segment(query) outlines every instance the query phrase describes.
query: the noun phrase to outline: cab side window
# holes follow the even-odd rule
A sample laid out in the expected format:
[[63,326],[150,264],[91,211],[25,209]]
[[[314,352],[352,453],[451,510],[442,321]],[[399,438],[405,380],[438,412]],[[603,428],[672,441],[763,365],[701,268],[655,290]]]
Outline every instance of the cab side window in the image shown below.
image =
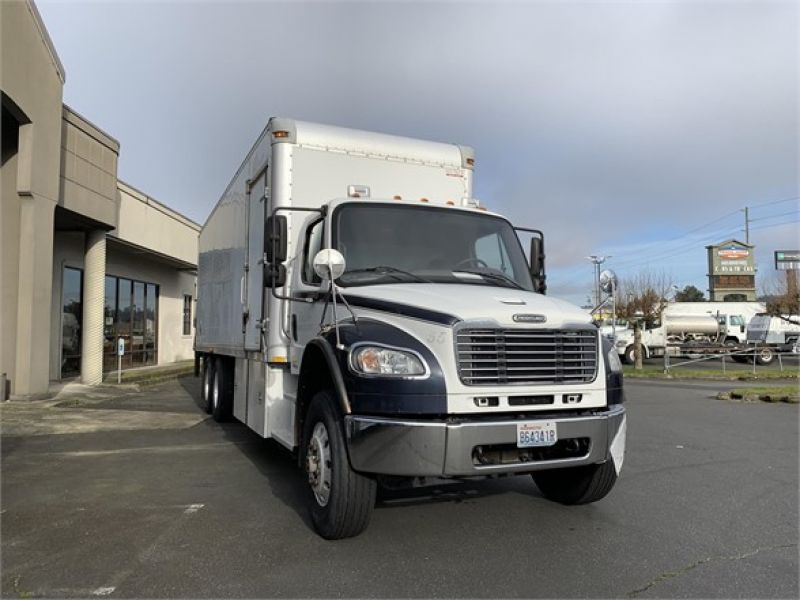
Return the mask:
[[313,266],[313,260],[317,253],[321,250],[322,246],[324,226],[324,220],[321,219],[309,226],[306,232],[304,248],[302,273],[301,276],[303,283],[311,285],[319,285],[321,280],[314,271]]

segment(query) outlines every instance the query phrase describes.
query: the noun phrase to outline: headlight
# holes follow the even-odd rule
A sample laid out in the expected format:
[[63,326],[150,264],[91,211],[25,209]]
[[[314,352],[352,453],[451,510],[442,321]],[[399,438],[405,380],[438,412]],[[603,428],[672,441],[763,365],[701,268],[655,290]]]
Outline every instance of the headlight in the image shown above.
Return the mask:
[[351,368],[357,373],[367,375],[407,377],[419,377],[427,374],[428,370],[421,356],[410,350],[404,350],[382,346],[372,345],[360,345],[351,349],[350,360]]
[[611,372],[616,373],[622,372],[622,365],[620,361],[619,356],[616,349],[612,347],[607,353],[608,363],[609,368]]

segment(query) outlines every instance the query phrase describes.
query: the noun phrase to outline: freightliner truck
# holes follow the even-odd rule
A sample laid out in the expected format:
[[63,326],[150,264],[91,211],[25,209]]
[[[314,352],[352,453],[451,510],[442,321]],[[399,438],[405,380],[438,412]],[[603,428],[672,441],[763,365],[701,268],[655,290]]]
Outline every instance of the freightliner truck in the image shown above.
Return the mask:
[[[307,478],[307,500],[313,525],[320,535],[331,540],[357,535],[368,525],[378,486],[423,485],[447,480],[529,474],[545,497],[567,505],[599,501],[613,488],[623,463],[626,429],[621,369],[616,352],[582,309],[545,295],[544,242],[540,231],[514,227],[507,219],[486,210],[472,196],[474,156],[471,148],[277,118],[273,118],[258,138],[200,232],[195,370],[202,375],[202,400],[215,420],[237,419],[263,437],[275,439],[293,454]],[[521,238],[530,242],[527,260]]]

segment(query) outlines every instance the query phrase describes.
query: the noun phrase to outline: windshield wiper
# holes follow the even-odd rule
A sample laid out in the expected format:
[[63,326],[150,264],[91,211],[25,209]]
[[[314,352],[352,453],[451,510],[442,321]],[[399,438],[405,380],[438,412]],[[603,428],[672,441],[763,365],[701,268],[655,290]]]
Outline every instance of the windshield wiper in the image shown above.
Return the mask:
[[518,289],[524,290],[525,288],[509,277],[502,273],[494,271],[490,271],[479,269],[458,269],[453,271],[453,273],[467,273],[481,276],[488,280],[500,283],[504,283],[507,287],[512,287]]
[[349,270],[343,273],[342,277],[346,277],[347,275],[361,273],[374,273],[380,275],[386,275],[391,276],[400,281],[405,281],[405,277],[409,277],[418,282],[425,283],[434,283],[430,280],[408,271],[389,266],[376,266],[373,267]]

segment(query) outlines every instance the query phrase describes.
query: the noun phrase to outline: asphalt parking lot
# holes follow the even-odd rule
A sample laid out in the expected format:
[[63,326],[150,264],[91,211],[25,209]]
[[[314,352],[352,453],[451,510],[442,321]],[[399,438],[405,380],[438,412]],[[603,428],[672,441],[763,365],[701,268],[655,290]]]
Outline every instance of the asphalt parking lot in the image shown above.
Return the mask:
[[285,450],[261,439],[236,422],[218,426],[199,409],[197,380],[186,378],[142,391],[127,390],[118,397],[97,396],[59,406],[2,406],[2,597],[663,597],[798,597],[798,405],[724,402],[711,397],[730,384],[670,381],[628,381],[628,450],[622,476],[609,497],[593,505],[567,508],[544,500],[528,476],[468,483],[385,496],[378,504],[368,530],[358,538],[329,543],[314,535],[302,505],[303,477]]

